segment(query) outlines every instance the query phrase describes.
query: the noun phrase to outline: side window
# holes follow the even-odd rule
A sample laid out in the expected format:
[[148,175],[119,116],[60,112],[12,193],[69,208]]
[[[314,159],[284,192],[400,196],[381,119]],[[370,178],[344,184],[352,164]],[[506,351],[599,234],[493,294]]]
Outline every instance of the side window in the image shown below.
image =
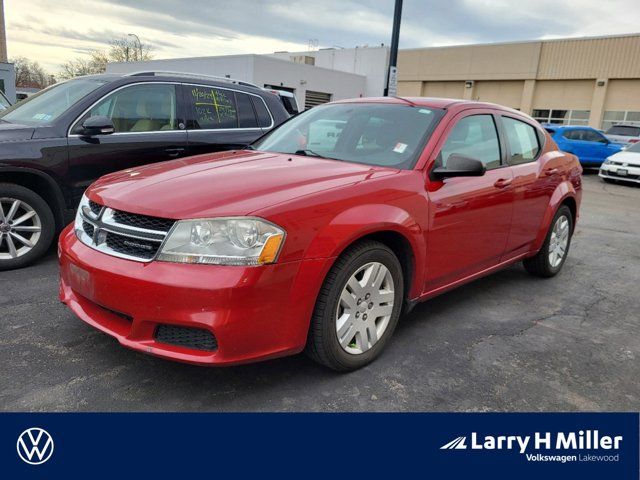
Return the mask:
[[484,114],[465,117],[458,122],[450,133],[439,155],[439,161],[443,167],[446,167],[448,159],[452,154],[456,154],[480,160],[484,164],[487,169],[498,168],[501,164],[501,156],[500,149],[496,127],[492,115]]
[[507,137],[507,141],[509,146],[510,154],[509,164],[513,165],[526,163],[534,160],[538,154],[540,150],[536,129],[532,126],[524,122],[508,117],[502,117],[502,121]]
[[169,84],[157,84],[149,83],[134,85],[118,90],[107,96],[94,106],[80,119],[74,130],[75,134],[80,129],[83,122],[90,116],[107,116],[112,120],[116,132],[120,133],[127,132],[144,132],[168,130],[176,130],[178,122],[176,112],[176,86]]
[[202,86],[188,86],[187,94],[188,96],[188,102],[191,106],[192,115],[193,119],[190,123],[189,127],[193,129],[217,129],[238,128],[238,114],[234,91],[219,88]]
[[263,128],[267,128],[271,126],[272,120],[268,110],[264,102],[261,98],[255,96],[251,96],[252,101],[258,118],[259,126]]
[[565,138],[569,140],[581,140],[580,136],[579,131],[573,130],[565,130],[562,135]]
[[603,143],[608,143],[605,137],[602,135],[594,131],[589,130],[585,130],[584,133],[584,137],[583,139],[587,141]]
[[239,124],[240,128],[254,128],[258,127],[258,123],[252,104],[250,96],[246,94],[242,93],[236,93],[236,97],[238,114]]

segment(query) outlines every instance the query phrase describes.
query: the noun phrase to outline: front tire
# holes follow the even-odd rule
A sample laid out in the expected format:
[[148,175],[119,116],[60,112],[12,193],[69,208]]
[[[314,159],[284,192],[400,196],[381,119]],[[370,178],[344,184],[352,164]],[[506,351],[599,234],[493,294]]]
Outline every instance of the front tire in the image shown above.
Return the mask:
[[554,276],[561,270],[567,257],[571,241],[573,230],[573,217],[571,211],[566,205],[562,205],[555,214],[544,242],[539,252],[533,257],[524,260],[523,264],[526,270],[532,275],[547,278]]
[[395,329],[402,309],[404,282],[402,268],[397,257],[386,245],[373,241],[364,241],[352,247],[340,256],[326,277],[318,297],[311,322],[306,349],[306,353],[315,361],[337,371],[350,371],[363,367],[377,357],[387,344]]
[[52,211],[42,198],[32,191],[19,185],[0,183],[0,271],[21,268],[32,263],[44,255],[51,244],[55,233],[55,223]]

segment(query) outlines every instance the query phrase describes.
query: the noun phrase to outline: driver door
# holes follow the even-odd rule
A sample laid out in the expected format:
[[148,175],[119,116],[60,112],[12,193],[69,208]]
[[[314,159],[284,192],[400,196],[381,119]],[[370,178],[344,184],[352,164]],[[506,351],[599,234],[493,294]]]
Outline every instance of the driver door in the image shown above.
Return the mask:
[[[73,124],[68,140],[69,154],[69,176],[71,180],[74,197],[79,197],[88,186],[98,178],[108,173],[151,163],[174,159],[187,155],[187,134],[185,129],[183,109],[178,100],[177,85],[168,83],[153,83],[149,82],[125,86],[110,93],[97,102]],[[105,115],[113,121],[115,133],[86,137],[81,135],[82,124],[89,116]]]
[[454,153],[480,160],[487,169],[484,175],[476,177],[450,177],[443,180],[428,180],[428,193],[430,204],[425,291],[430,291],[443,287],[498,264],[506,246],[512,219],[514,195],[512,184],[513,178],[511,170],[505,162],[504,149],[499,137],[495,118],[491,111],[483,110],[464,111],[450,123],[436,150],[437,156],[432,168],[439,166],[446,167],[448,157]]

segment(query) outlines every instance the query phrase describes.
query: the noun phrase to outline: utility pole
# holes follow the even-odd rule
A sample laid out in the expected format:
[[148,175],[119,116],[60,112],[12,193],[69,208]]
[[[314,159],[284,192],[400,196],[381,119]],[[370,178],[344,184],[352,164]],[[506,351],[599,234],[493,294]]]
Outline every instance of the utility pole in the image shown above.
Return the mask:
[[395,0],[395,4],[394,13],[392,35],[389,63],[389,69],[387,73],[387,85],[385,91],[385,96],[393,96],[397,95],[397,65],[398,49],[403,0]]

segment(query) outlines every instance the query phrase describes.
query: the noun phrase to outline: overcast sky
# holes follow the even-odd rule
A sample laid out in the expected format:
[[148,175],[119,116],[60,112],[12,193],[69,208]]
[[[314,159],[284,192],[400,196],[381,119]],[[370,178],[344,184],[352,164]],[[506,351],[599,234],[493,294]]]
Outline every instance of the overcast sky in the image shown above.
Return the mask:
[[[155,58],[165,58],[246,53],[268,53],[279,50],[306,50],[310,39],[317,39],[320,47],[390,44],[394,0],[363,1],[357,0],[187,0],[5,0],[5,16],[9,57],[23,56],[39,62],[54,74],[63,62],[97,48],[104,48],[110,40],[135,32],[144,43],[152,45]],[[400,48],[582,36],[607,35],[640,32],[640,8],[636,0],[405,0],[401,33]]]

